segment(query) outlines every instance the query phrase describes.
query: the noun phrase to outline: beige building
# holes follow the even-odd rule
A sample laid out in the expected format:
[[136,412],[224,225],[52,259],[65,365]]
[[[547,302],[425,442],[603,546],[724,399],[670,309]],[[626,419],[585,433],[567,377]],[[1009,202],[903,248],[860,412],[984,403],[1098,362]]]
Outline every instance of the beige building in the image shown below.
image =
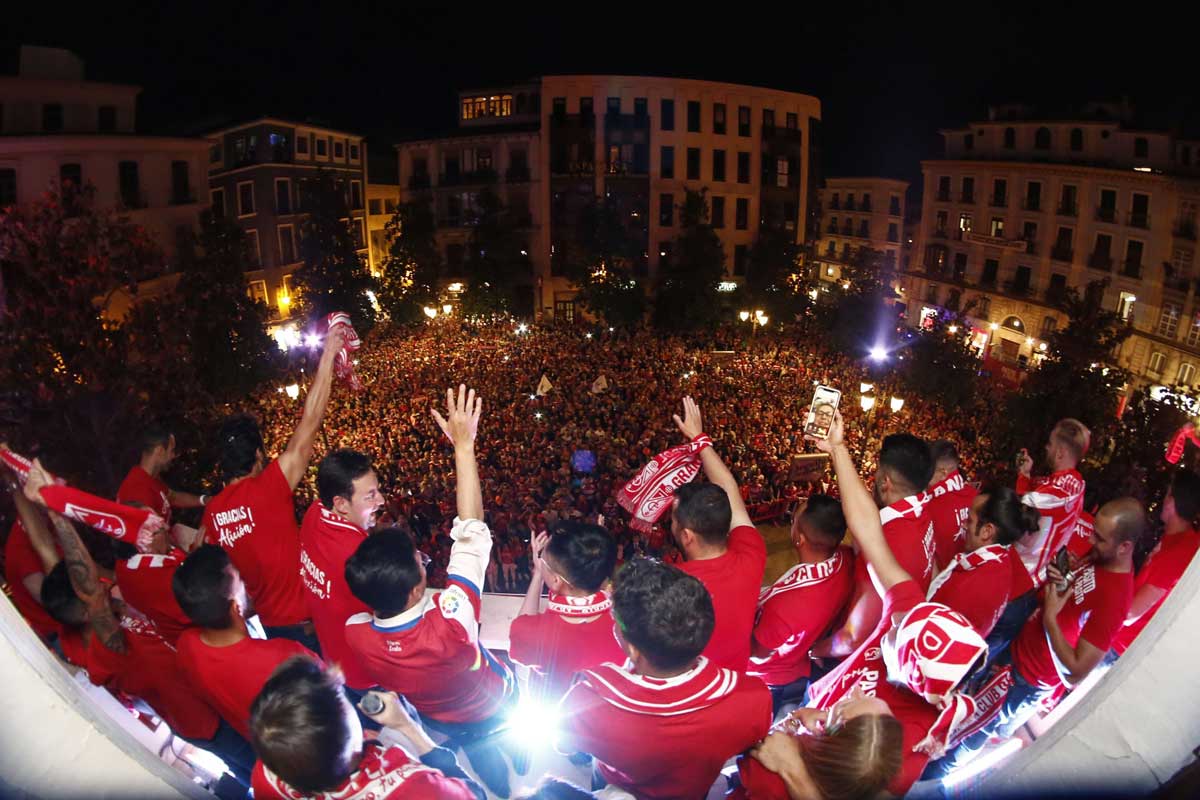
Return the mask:
[[824,290],[828,290],[842,279],[842,267],[851,262],[859,249],[867,248],[881,252],[885,263],[893,270],[901,268],[904,249],[905,194],[909,185],[906,181],[877,177],[861,178],[827,178],[820,194],[820,233],[813,256],[815,269]]
[[1094,104],[1067,119],[1039,119],[1022,107],[993,108],[987,120],[944,131],[945,157],[923,162],[924,190],[921,223],[906,281],[908,317],[914,326],[932,309],[962,310],[971,300],[975,342],[1000,361],[1016,364],[1036,362],[1047,334],[1068,321],[1059,304],[1068,286],[1080,290],[1092,281],[1109,280],[1103,303],[1128,319],[1135,332],[1116,353],[1115,363],[1130,370],[1138,384],[1195,384],[1200,363],[1200,318],[1195,267],[1197,211],[1200,207],[1200,142],[1180,140],[1169,133],[1133,128],[1129,108]]
[[597,75],[593,76],[547,76],[531,84],[459,93],[459,130],[451,137],[399,144],[401,199],[424,197],[435,205],[451,279],[469,237],[472,200],[485,185],[492,185],[527,224],[534,268],[529,287],[530,307],[517,310],[543,318],[573,319],[575,291],[568,281],[557,242],[571,235],[578,211],[598,196],[614,203],[645,248],[634,274],[645,287],[652,287],[660,266],[672,258],[672,241],[679,233],[679,211],[686,189],[707,189],[711,222],[725,246],[727,276],[735,283],[744,275],[747,254],[762,224],[778,225],[803,243],[816,180],[812,155],[820,119],[820,103],[815,97],[755,87],[681,79]]
[[368,182],[366,187],[367,205],[367,229],[369,265],[373,275],[378,275],[388,252],[385,227],[395,213],[400,197],[399,187],[396,183]]

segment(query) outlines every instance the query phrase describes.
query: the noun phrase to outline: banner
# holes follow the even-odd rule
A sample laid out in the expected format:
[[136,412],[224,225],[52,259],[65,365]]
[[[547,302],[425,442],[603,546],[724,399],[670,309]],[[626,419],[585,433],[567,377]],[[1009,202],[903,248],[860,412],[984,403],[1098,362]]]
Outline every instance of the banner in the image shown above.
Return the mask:
[[547,377],[543,374],[538,384],[536,392],[537,396],[542,396],[551,391],[553,387]]

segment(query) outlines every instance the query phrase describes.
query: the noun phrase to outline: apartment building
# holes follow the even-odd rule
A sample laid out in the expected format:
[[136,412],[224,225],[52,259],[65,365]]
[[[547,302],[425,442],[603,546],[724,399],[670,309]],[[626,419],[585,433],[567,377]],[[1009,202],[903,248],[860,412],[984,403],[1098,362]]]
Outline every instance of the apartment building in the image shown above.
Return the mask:
[[855,178],[829,177],[820,191],[820,220],[819,235],[813,257],[816,273],[823,289],[829,289],[842,280],[842,268],[852,261],[861,247],[881,252],[884,265],[893,271],[900,269],[905,248],[905,196],[908,186],[906,181],[877,177]]

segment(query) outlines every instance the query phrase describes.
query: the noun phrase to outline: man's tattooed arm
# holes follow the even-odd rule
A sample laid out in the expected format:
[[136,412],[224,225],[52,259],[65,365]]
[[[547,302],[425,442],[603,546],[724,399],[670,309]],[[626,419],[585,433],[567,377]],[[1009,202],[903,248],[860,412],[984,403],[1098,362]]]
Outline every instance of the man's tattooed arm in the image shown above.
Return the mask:
[[107,648],[118,653],[126,653],[126,644],[120,624],[112,610],[108,593],[104,586],[100,583],[96,566],[74,527],[68,520],[56,513],[50,511],[56,537],[61,547],[72,587],[87,609],[89,623],[94,633]]

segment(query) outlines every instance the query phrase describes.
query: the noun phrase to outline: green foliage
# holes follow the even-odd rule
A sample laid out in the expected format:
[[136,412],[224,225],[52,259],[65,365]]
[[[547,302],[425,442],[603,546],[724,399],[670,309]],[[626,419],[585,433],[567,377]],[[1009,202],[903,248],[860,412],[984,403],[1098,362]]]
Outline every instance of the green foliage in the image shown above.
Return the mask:
[[679,207],[681,231],[674,243],[674,252],[670,262],[660,268],[659,283],[654,306],[654,322],[657,327],[671,331],[690,331],[713,328],[721,321],[722,305],[717,286],[725,275],[725,256],[720,239],[709,223],[709,211],[705,189],[698,192],[687,190],[683,204]]
[[334,311],[344,311],[350,314],[357,332],[364,335],[374,325],[375,311],[365,292],[374,289],[374,282],[361,255],[351,227],[352,221],[346,198],[344,183],[326,171],[320,171],[307,185],[307,217],[301,226],[300,252],[304,263],[294,274],[299,312],[311,319],[319,319]]
[[891,287],[892,272],[886,267],[882,252],[866,247],[856,249],[850,262],[842,267],[842,279],[850,282],[849,288],[839,287],[835,290],[838,294],[830,322],[831,332],[834,346],[851,357],[860,358],[867,354],[873,346],[882,346],[892,350],[897,344],[898,315],[893,306],[895,295]]
[[980,383],[978,376],[980,360],[969,346],[970,324],[963,316],[947,312],[930,317],[928,326],[915,331],[902,348],[904,359],[901,363],[900,373],[909,391],[922,396],[934,398],[952,408],[966,408],[971,406],[978,394]]
[[811,305],[807,292],[813,287],[801,278],[802,272],[799,262],[802,250],[788,231],[782,227],[764,226],[760,231],[758,237],[748,253],[742,305],[747,308],[763,309],[769,317],[783,321],[792,319]]
[[612,325],[630,326],[639,323],[645,315],[646,301],[644,291],[634,277],[634,265],[640,262],[643,250],[644,232],[640,240],[631,229],[633,223],[614,203],[602,198],[586,206],[581,213],[574,239],[564,245],[568,250],[566,258],[568,276],[578,291],[576,300],[585,310]]
[[1195,468],[1198,452],[1189,444],[1186,459],[1178,465],[1169,465],[1164,458],[1168,444],[1181,426],[1191,418],[1183,400],[1189,396],[1185,387],[1179,387],[1175,393],[1164,394],[1160,400],[1153,399],[1145,388],[1133,393],[1120,420],[1110,427],[1107,440],[1098,442],[1093,437],[1093,453],[1089,459],[1097,467],[1086,474],[1089,485],[1094,485],[1100,497],[1106,499],[1128,495],[1148,504],[1163,499],[1175,470],[1190,465]]
[[436,241],[436,222],[431,204],[424,202],[411,202],[399,205],[385,228],[389,249],[382,266],[382,274],[379,281],[378,298],[381,307],[394,323],[404,324],[422,320],[422,308],[437,302],[437,282],[442,272],[442,257]]
[[532,264],[528,255],[528,238],[522,226],[526,222],[507,209],[492,189],[486,187],[478,196],[475,221],[467,248],[464,269],[467,285],[461,299],[462,312],[466,316],[527,312],[530,304],[532,289],[528,282],[532,272]]

